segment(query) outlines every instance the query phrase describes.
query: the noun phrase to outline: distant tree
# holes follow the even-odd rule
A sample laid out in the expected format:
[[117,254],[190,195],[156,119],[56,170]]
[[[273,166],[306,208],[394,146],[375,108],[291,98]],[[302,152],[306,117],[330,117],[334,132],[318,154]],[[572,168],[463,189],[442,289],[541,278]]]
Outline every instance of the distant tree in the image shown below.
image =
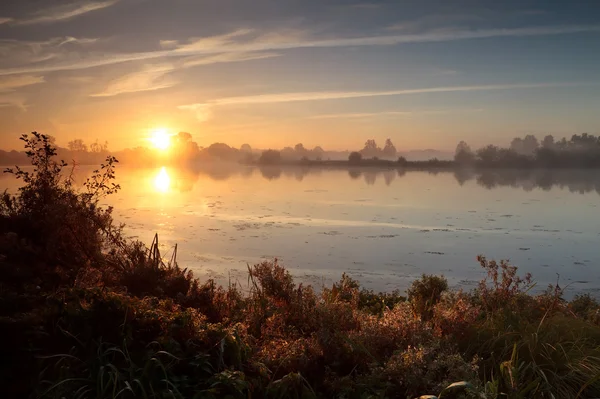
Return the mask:
[[187,143],[192,142],[192,138],[193,139],[191,134],[187,132],[179,132],[176,137],[175,139],[179,142],[182,143]]
[[271,165],[280,163],[281,161],[281,154],[279,151],[273,150],[265,150],[261,155],[259,159],[259,163],[267,165]]
[[515,138],[511,141],[510,145],[510,149],[515,152],[519,154],[522,154],[524,151],[524,144],[523,139],[519,138]]
[[493,145],[489,145],[482,148],[477,151],[477,156],[483,163],[488,164],[496,162],[499,160],[499,148]]
[[238,150],[227,145],[223,143],[212,143],[205,151],[213,157],[217,157],[223,159],[232,159],[238,156]]
[[537,138],[533,135],[527,135],[523,140],[523,154],[521,155],[531,156],[535,154],[535,153],[539,147],[539,143]]
[[91,152],[98,153],[106,152],[108,149],[108,142],[106,141],[105,140],[104,144],[99,143],[98,139],[95,139],[97,140],[93,143],[89,145],[91,146],[89,147]]
[[287,159],[293,159],[297,158],[297,155],[294,149],[295,148],[289,147],[291,146],[286,146],[281,150],[281,154],[282,158]]
[[250,145],[248,144],[244,144],[240,147],[240,151],[244,152],[245,153],[252,153],[252,149]]
[[555,141],[553,136],[552,135],[549,135],[545,136],[542,142],[542,148],[549,149],[553,149],[555,146]]
[[294,150],[297,152],[302,153],[306,152],[306,150],[302,143],[299,143],[295,145]]
[[468,164],[474,162],[475,158],[475,155],[472,150],[470,146],[464,141],[460,141],[456,148],[454,159],[457,163],[462,164]]
[[398,164],[402,166],[404,166],[408,164],[408,163],[407,159],[403,156],[400,156],[397,161]]
[[359,164],[362,160],[362,155],[360,152],[356,152],[356,151],[350,154],[348,159],[350,164]]
[[377,150],[378,148],[378,147],[375,140],[371,139],[370,139],[366,141],[364,146],[364,150]]
[[366,141],[364,147],[360,152],[363,156],[367,158],[371,158],[378,155],[381,151],[381,150],[377,145],[375,140],[371,139]]
[[388,158],[392,158],[396,156],[397,150],[393,143],[392,142],[390,138],[386,139],[385,145],[383,151],[383,155]]
[[323,156],[325,153],[325,152],[322,147],[318,146],[316,146],[312,151],[312,153],[315,159],[319,161],[321,161]]
[[[193,141],[193,138],[191,134],[187,132],[179,132],[172,140],[174,148],[178,160],[183,161],[191,159],[196,157],[200,154],[200,149],[197,143]],[[220,156],[227,156],[228,150],[224,146],[221,152],[213,147],[210,151],[213,155]]]
[[72,151],[77,151],[86,152],[87,150],[87,144],[86,146],[82,139],[76,139],[69,142],[68,143],[68,149]]
[[555,145],[562,150],[566,150],[568,148],[568,144],[569,144],[565,137],[563,137],[560,141],[556,142],[556,144]]

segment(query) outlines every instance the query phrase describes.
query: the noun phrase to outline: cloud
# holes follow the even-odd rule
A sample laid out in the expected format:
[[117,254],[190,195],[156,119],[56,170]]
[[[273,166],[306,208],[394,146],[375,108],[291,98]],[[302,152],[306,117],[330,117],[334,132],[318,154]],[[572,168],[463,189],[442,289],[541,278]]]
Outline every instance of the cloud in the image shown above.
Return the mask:
[[8,18],[0,17],[0,25],[7,23],[9,23],[13,21],[13,19],[12,18]]
[[12,24],[19,25],[26,25],[52,23],[65,21],[91,12],[109,7],[117,3],[120,0],[105,0],[103,1],[85,1],[75,2],[70,4],[57,6],[44,10],[35,13],[29,17],[19,20],[10,21]]
[[581,25],[577,26],[552,26],[500,29],[460,30],[431,31],[417,34],[401,34],[344,38],[314,39],[298,32],[272,33],[257,36],[254,31],[243,29],[222,35],[192,40],[184,44],[173,41],[162,41],[163,50],[135,53],[92,54],[82,53],[77,61],[67,60],[36,66],[23,66],[0,69],[0,76],[24,73],[40,73],[64,70],[76,70],[133,61],[175,57],[183,57],[231,53],[267,52],[306,48],[326,48],[364,46],[391,46],[409,43],[444,42],[490,38],[540,36],[600,32],[600,25]]
[[[7,75],[25,73],[41,73],[50,66],[52,69],[63,62],[73,62],[67,60],[80,58],[82,57],[74,57],[76,50],[81,49],[89,50],[88,46],[98,41],[98,39],[90,38],[77,38],[68,36],[66,37],[57,37],[42,41],[29,41],[10,39],[0,39],[0,67],[0,71],[12,70],[15,73],[0,73],[0,75]],[[37,69],[37,72],[30,72],[29,69]],[[52,63],[45,62],[53,59]],[[18,65],[30,65],[24,67]]]
[[413,113],[409,111],[384,111],[386,112],[364,113],[351,113],[331,114],[327,114],[311,116],[307,119],[340,119],[351,118],[351,119],[358,118],[356,119],[368,118],[384,116],[407,116]]
[[311,116],[307,119],[345,119],[349,118],[354,119],[373,118],[385,116],[396,116],[409,117],[417,115],[432,114],[442,114],[462,112],[480,112],[484,110],[480,108],[457,108],[455,109],[423,110],[413,111],[388,111],[368,113],[351,113],[329,114]]
[[440,87],[378,91],[329,92],[307,92],[264,94],[249,96],[230,97],[211,100],[204,103],[198,103],[178,106],[179,109],[196,111],[201,109],[204,115],[209,113],[206,110],[216,106],[239,105],[252,105],[282,103],[306,101],[318,101],[390,96],[435,93],[456,92],[464,92],[519,89],[553,88],[597,85],[597,83],[583,82],[552,82],[550,83],[530,83],[508,84],[482,85],[462,86]]
[[31,85],[42,83],[45,81],[43,76],[23,75],[19,76],[12,76],[0,78],[0,93],[12,92],[19,88]]
[[22,110],[26,110],[26,102],[25,98],[21,95],[17,93],[13,93],[5,94],[0,93],[0,108],[16,107]]
[[104,97],[113,96],[126,93],[131,93],[145,91],[152,91],[170,87],[178,83],[173,80],[166,78],[167,74],[175,69],[173,65],[167,64],[163,65],[155,65],[147,66],[140,71],[127,74],[110,82],[104,91],[90,95],[93,97]]
[[208,56],[197,58],[193,58],[183,61],[183,67],[190,67],[220,63],[228,63],[271,58],[280,56],[280,54],[271,52],[255,52],[245,53],[242,52],[238,53],[225,53]]
[[69,43],[81,44],[83,45],[87,44],[91,44],[96,42],[99,40],[96,38],[77,38],[70,36],[66,36],[58,45],[59,47]]
[[222,35],[195,39],[191,39],[187,44],[181,44],[177,43],[177,47],[174,51],[178,53],[195,53],[197,52],[201,54],[218,52],[222,52],[224,47],[234,45],[236,44],[232,39],[246,36],[253,32],[253,30],[247,29],[238,29],[238,30]]
[[212,115],[212,109],[211,105],[207,104],[191,104],[185,105],[178,106],[178,109],[183,110],[187,110],[192,111],[200,122],[204,122],[210,119]]

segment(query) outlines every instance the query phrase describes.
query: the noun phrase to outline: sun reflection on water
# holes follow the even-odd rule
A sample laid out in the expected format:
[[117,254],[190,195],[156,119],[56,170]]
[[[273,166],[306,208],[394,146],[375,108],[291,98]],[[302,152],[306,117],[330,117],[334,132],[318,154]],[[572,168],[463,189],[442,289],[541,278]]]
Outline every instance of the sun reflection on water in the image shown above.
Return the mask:
[[154,187],[156,191],[163,193],[167,193],[169,190],[171,186],[171,179],[165,167],[162,167],[157,175],[155,176],[154,181]]

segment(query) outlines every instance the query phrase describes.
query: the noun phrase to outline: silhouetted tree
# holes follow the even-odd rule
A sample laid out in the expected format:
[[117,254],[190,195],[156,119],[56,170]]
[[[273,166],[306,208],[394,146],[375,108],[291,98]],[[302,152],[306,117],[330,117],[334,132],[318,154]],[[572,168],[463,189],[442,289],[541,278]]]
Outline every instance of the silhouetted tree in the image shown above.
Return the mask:
[[539,143],[537,139],[534,135],[527,135],[523,140],[523,155],[529,156],[533,156],[539,147]]
[[549,149],[554,149],[555,145],[555,141],[553,136],[552,135],[549,135],[545,136],[542,142],[542,148]]
[[404,156],[400,156],[397,161],[398,164],[402,166],[406,166],[408,163],[407,159]]
[[469,164],[475,162],[475,155],[470,146],[464,141],[460,141],[456,148],[454,159],[457,163],[462,164]]
[[376,141],[372,139],[366,141],[364,147],[360,152],[365,158],[371,158],[377,156],[381,153],[381,149],[377,146]]
[[[178,160],[183,161],[189,160],[197,157],[200,152],[198,144],[194,142],[191,134],[187,132],[179,132],[172,140],[174,148],[174,153]],[[219,151],[213,147],[211,151],[213,154],[217,154]],[[226,156],[226,149],[222,154],[216,156]]]
[[388,158],[393,158],[395,157],[397,152],[396,148],[392,142],[390,138],[386,139],[385,145],[383,151],[383,155]]
[[240,147],[240,151],[246,153],[252,153],[252,149],[250,145],[248,144],[244,144]]
[[348,159],[350,164],[359,164],[362,160],[362,155],[360,152],[356,152],[356,151],[350,154]]
[[477,156],[482,163],[486,164],[490,164],[495,162],[499,160],[499,148],[493,145],[489,145],[482,148],[477,151]]
[[296,154],[294,148],[287,146],[288,147],[284,147],[281,152],[281,156],[285,159],[292,159],[296,158]]
[[294,150],[297,152],[302,153],[306,152],[306,150],[302,143],[299,143],[295,145]]
[[318,146],[316,146],[312,151],[313,154],[315,159],[319,161],[320,161],[325,153],[325,152],[322,147]]
[[69,142],[68,143],[68,148],[69,150],[74,151],[87,152],[87,147],[83,141],[84,140],[78,139],[76,139]]
[[95,153],[99,153],[106,152],[108,149],[108,143],[106,140],[102,145],[96,138],[96,140],[94,143],[90,144],[90,151]]
[[211,156],[216,157],[223,159],[233,159],[237,158],[238,154],[238,150],[227,145],[223,143],[212,143],[206,150]]
[[281,161],[281,154],[279,151],[273,150],[265,150],[261,155],[259,159],[259,163],[267,165],[271,165],[280,163]]

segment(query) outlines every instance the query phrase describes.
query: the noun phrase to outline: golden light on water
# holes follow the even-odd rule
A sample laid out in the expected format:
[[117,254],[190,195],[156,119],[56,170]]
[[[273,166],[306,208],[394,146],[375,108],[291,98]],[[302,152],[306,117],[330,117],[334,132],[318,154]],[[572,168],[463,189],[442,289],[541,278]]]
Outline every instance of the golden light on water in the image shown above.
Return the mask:
[[171,138],[166,128],[157,128],[152,131],[149,139],[152,144],[154,148],[163,151],[167,150],[171,144]]
[[157,175],[155,176],[154,181],[154,187],[156,191],[163,193],[165,193],[169,191],[171,184],[171,179],[165,167],[162,167]]

